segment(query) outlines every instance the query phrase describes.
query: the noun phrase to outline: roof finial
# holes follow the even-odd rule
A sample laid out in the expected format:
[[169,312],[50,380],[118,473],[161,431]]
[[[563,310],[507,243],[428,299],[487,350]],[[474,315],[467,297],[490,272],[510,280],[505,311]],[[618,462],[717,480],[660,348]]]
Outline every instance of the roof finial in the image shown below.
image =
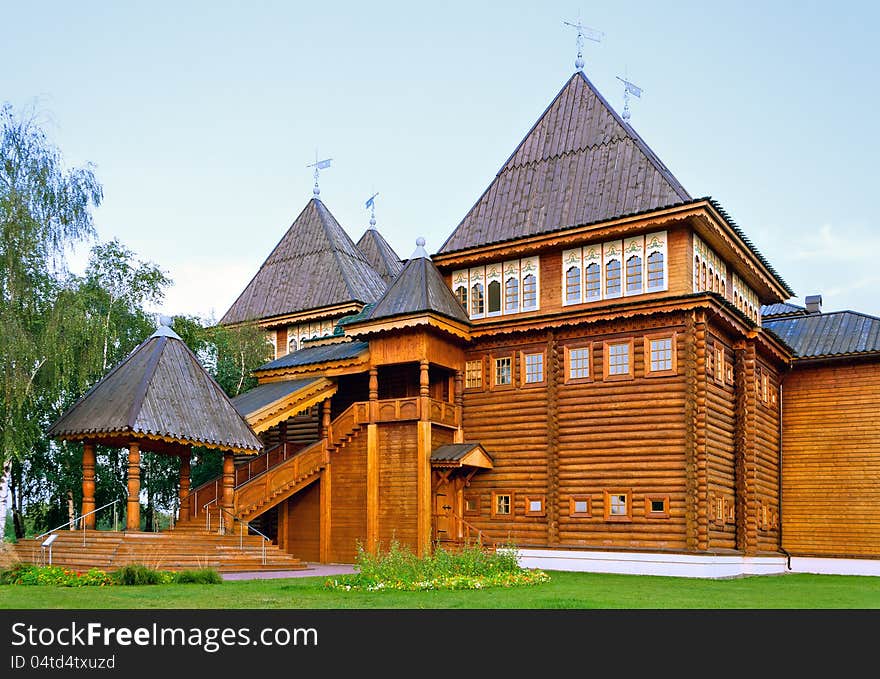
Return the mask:
[[369,223],[371,229],[375,229],[376,222],[375,215],[375,206],[374,199],[379,195],[377,191],[367,200],[365,204],[365,208],[371,209],[371,215]]
[[584,37],[589,39],[598,43],[604,38],[604,34],[600,31],[590,28],[582,24],[578,12],[578,19],[576,23],[566,21],[562,22],[566,25],[577,29],[577,46],[578,50],[575,62],[576,71],[582,71],[584,66],[583,51],[583,41]]
[[319,184],[319,172],[320,170],[329,168],[332,158],[322,160],[318,161],[318,152],[316,148],[315,157],[315,163],[307,165],[306,167],[314,167],[314,180],[315,182],[313,190],[313,194],[315,198],[318,198],[320,193]]
[[425,238],[421,236],[416,239],[416,246],[417,246],[410,259],[423,258],[430,258],[424,247],[426,243]]
[[160,326],[171,327],[173,323],[172,317],[167,315],[160,315],[158,319],[158,325]]
[[623,120],[628,123],[631,116],[629,109],[629,95],[631,94],[639,99],[643,90],[625,77],[617,76],[617,79],[621,81],[624,85],[624,106],[622,114]]

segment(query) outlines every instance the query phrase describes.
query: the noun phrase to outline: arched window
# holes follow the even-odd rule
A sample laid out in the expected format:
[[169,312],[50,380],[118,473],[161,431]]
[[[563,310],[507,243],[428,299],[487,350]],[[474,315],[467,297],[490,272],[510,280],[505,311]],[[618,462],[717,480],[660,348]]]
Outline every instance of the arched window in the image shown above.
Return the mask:
[[505,313],[516,313],[519,309],[519,286],[518,279],[514,277],[509,277],[505,283]]
[[599,264],[595,263],[590,263],[585,269],[585,298],[589,300],[601,299],[601,273]]
[[296,338],[291,338],[288,344],[288,353],[292,353],[298,350],[298,344]]
[[534,274],[528,274],[523,279],[523,308],[528,309],[537,308],[537,280]]
[[713,291],[718,292],[722,291],[721,290],[721,280],[719,275],[716,271],[716,273],[714,277],[714,284]]
[[487,291],[488,295],[488,313],[493,314],[501,312],[501,285],[499,280],[492,280],[488,285]]
[[621,265],[620,261],[616,259],[611,259],[606,264],[606,296],[610,297],[615,296],[619,296],[621,292]]
[[581,301],[581,291],[580,270],[580,266],[572,266],[566,272],[566,294],[565,298],[567,304],[577,303]]
[[704,291],[708,289],[707,268],[706,263],[702,261],[701,268],[701,287],[700,289]]
[[642,292],[642,258],[636,254],[627,259],[626,266],[626,292],[630,294]]
[[482,283],[475,283],[471,289],[471,316],[478,316],[484,314],[484,291]]
[[726,284],[724,280],[722,280],[721,283],[721,293],[726,299]]
[[455,290],[455,294],[458,300],[464,309],[467,310],[468,294],[467,287],[463,285],[459,285]]
[[663,289],[665,285],[664,276],[664,255],[660,252],[652,252],[647,259],[647,286],[649,290],[654,290]]

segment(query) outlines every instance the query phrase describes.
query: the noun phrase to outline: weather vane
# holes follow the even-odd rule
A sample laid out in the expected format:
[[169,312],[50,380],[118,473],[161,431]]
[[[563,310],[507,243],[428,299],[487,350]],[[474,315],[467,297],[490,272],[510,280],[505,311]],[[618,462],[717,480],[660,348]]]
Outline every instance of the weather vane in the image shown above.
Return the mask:
[[575,65],[577,70],[583,70],[584,65],[583,52],[583,41],[585,37],[595,42],[600,42],[604,37],[604,33],[581,24],[580,17],[575,24],[564,20],[564,24],[577,30],[577,46],[578,50]]
[[631,94],[636,97],[640,98],[643,90],[625,77],[616,76],[624,85],[624,106],[622,114],[623,121],[629,122],[631,115],[629,109],[629,95]]
[[316,148],[315,157],[315,163],[305,166],[308,168],[314,167],[314,177],[315,185],[314,183],[313,193],[315,197],[318,197],[320,193],[319,184],[319,171],[325,169],[329,168],[332,158],[328,158],[323,160],[318,160],[318,153]]
[[367,200],[364,207],[371,210],[371,216],[369,222],[371,228],[375,228],[376,223],[375,214],[375,199],[380,193],[376,192]]

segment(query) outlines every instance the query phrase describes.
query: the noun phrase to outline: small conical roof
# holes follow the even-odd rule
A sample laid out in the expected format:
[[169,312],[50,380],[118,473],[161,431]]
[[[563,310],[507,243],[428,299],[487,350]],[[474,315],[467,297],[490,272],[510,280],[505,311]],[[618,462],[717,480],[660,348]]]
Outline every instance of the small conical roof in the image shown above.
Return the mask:
[[246,421],[240,415],[222,389],[204,369],[180,337],[169,328],[162,326],[97,383],[52,425],[48,432],[50,437],[74,439],[109,436],[117,439],[162,441],[244,452],[258,452],[263,445]]
[[220,324],[230,324],[268,318],[350,302],[370,303],[375,301],[385,292],[386,284],[323,203],[316,198],[312,198],[284,235],[245,289],[221,319]]
[[399,274],[403,267],[403,262],[377,229],[371,227],[366,230],[356,245],[373,268],[380,276],[387,285]]
[[567,82],[497,174],[492,182],[440,249],[442,254],[605,220],[619,216],[663,207],[691,200],[690,195],[635,131],[623,121],[582,72],[577,71]]

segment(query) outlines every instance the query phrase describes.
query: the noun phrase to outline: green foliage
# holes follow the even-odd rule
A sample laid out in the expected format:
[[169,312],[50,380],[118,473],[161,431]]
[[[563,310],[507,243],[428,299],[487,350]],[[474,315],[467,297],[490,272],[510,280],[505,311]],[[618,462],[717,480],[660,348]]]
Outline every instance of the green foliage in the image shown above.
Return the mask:
[[28,564],[16,564],[16,565],[0,573],[0,584],[35,585],[48,585],[68,587],[103,586],[112,584],[112,580],[106,572],[98,569],[91,569],[84,573],[79,573],[70,569],[58,566],[39,566]]
[[141,564],[130,564],[117,570],[112,573],[112,579],[115,584],[128,586],[135,585],[152,585],[169,584],[174,581],[174,574],[168,571],[162,571],[150,568]]
[[332,588],[375,591],[390,590],[414,591],[421,590],[480,589],[488,587],[506,587],[547,582],[550,577],[541,571],[521,568],[518,563],[518,555],[514,547],[506,547],[495,550],[486,550],[478,546],[469,546],[451,552],[439,545],[432,554],[420,558],[393,539],[388,550],[377,549],[375,555],[357,544],[357,574],[326,581],[326,586]]
[[174,573],[174,582],[178,584],[223,584],[223,579],[216,570],[207,568],[192,570],[185,570]]

